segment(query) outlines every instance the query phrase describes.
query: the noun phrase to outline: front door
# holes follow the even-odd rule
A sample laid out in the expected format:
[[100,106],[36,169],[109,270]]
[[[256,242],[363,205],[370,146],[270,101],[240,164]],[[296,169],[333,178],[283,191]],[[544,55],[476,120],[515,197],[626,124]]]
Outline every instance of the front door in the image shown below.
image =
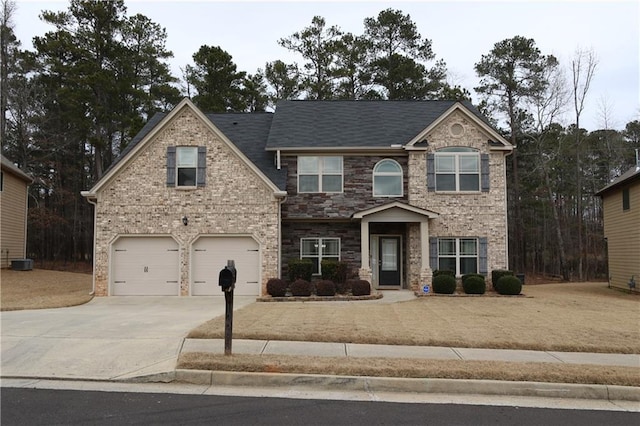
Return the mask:
[[401,286],[401,263],[400,240],[400,236],[379,236],[378,263],[378,268],[379,286]]

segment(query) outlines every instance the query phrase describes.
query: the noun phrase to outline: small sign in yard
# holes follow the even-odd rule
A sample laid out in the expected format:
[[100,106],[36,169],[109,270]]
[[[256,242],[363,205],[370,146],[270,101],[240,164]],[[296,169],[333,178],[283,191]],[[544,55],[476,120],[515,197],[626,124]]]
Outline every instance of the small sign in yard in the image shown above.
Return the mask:
[[423,288],[423,293],[425,293],[425,294],[430,292],[430,286],[428,285],[424,285]]

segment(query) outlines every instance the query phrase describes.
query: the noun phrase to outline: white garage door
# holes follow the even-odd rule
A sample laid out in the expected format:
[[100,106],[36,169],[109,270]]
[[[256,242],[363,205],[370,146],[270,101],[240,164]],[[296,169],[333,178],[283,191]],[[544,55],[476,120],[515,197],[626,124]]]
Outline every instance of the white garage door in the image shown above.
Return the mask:
[[112,247],[112,295],[179,295],[179,247],[175,240],[169,237],[122,237],[115,242]]
[[258,296],[260,292],[259,273],[259,244],[250,237],[201,237],[192,245],[192,295],[223,295],[218,283],[219,273],[227,264],[227,260],[234,260],[237,273],[237,279],[234,294],[241,295]]

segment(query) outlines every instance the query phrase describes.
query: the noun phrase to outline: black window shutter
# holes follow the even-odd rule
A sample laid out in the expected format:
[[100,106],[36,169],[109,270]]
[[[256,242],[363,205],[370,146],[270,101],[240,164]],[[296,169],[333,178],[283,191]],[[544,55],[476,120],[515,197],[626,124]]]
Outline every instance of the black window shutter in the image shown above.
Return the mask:
[[429,259],[430,267],[433,271],[438,269],[438,241],[437,237],[430,237],[429,240]]
[[197,173],[197,187],[201,187],[205,186],[206,182],[206,146],[198,146]]
[[435,191],[435,158],[434,154],[427,154],[427,191],[431,192]]
[[488,273],[488,242],[486,237],[482,237],[478,239],[479,243],[479,273],[486,276]]
[[166,183],[168,187],[175,187],[176,183],[176,146],[168,146],[167,149],[167,178]]
[[481,192],[489,192],[490,186],[489,161],[489,154],[481,154]]

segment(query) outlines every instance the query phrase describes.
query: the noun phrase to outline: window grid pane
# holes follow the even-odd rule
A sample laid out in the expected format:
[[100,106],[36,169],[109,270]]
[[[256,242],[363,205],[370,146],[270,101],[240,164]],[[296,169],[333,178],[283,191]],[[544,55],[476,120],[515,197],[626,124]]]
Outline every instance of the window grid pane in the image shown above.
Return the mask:
[[342,175],[323,175],[322,178],[322,192],[341,192],[342,188]]
[[314,157],[300,156],[298,159],[298,172],[302,174],[317,174],[319,171],[318,157]]
[[319,180],[317,175],[299,175],[299,192],[318,192],[319,188],[318,189],[318,184]]
[[435,157],[436,191],[472,191],[476,192],[480,190],[480,156],[478,152],[474,150],[466,150],[462,148],[451,147],[442,149],[441,152],[446,150],[446,154],[440,153],[436,153]]
[[478,238],[442,238],[438,240],[438,265],[439,269],[452,270],[458,275],[462,275],[470,273],[477,273],[478,269]]
[[323,157],[323,163],[322,172],[325,174],[331,174],[329,173],[338,174],[342,174],[342,157]]
[[310,259],[314,266],[314,270],[313,274],[317,275],[321,273],[321,260],[340,260],[340,238],[303,238],[301,241],[301,259]]
[[177,167],[197,167],[197,147],[177,147],[176,152],[176,163]]
[[455,156],[451,155],[436,155],[436,172],[455,172]]

